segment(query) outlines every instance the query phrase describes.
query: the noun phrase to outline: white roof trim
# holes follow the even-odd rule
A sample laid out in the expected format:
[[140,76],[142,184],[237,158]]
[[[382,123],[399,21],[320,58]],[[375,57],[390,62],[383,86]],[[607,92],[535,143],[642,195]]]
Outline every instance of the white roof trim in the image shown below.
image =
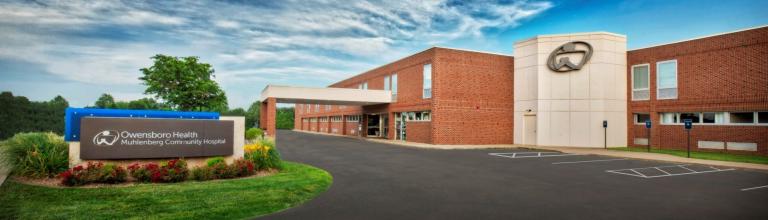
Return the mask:
[[598,31],[596,32],[582,32],[574,33],[556,34],[536,35],[536,36],[528,38],[521,40],[516,41],[512,44],[516,44],[525,42],[539,38],[544,37],[560,37],[569,36],[588,35],[601,34],[610,35],[623,38],[626,38],[626,35],[623,35],[610,32],[602,31]]
[[387,63],[367,70],[355,75],[346,78],[336,82],[332,83],[331,85],[337,84],[339,83],[347,80],[364,74],[379,68],[395,63],[415,55],[418,54],[425,52],[429,50],[438,48],[439,49],[445,49],[463,51],[480,53],[498,55],[503,56],[514,57],[511,55],[492,52],[463,49],[454,48],[439,46],[433,46],[431,47],[430,47],[412,54],[393,61]]
[[698,37],[667,43],[657,44],[649,46],[632,49],[628,50],[629,51],[639,50],[644,49],[668,45],[690,41],[696,40],[723,35],[735,33],[752,30],[761,28],[768,27],[768,25],[764,25],[760,26],[754,27],[749,28],[741,29],[733,31],[725,32],[718,33],[704,36]]

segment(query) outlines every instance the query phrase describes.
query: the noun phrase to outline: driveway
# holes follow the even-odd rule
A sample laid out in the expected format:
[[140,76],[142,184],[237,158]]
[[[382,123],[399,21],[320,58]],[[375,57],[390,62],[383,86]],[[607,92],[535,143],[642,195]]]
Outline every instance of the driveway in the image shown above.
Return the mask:
[[756,171],[680,164],[589,155],[567,155],[554,152],[539,154],[526,149],[444,150],[412,148],[349,138],[310,134],[280,130],[277,142],[284,159],[305,163],[330,171],[335,181],[328,191],[303,205],[264,217],[268,219],[768,219],[768,188],[753,188],[768,185],[768,174]]

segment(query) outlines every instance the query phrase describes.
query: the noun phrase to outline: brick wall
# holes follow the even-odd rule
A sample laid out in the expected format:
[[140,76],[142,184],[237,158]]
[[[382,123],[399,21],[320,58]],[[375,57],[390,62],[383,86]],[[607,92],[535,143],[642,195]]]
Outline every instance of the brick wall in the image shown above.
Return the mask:
[[[651,99],[647,101],[630,101],[628,105],[629,134],[628,143],[634,146],[634,137],[647,137],[645,126],[634,125],[633,112],[650,113],[653,124],[652,133],[652,147],[685,149],[687,140],[682,125],[659,125],[659,112],[723,112],[746,111],[768,111],[768,37],[768,28],[759,28],[750,30],[648,48],[628,51],[628,79],[631,79],[631,65],[650,64],[650,87]],[[691,133],[691,148],[697,150],[697,140],[710,141],[733,141],[758,143],[758,152],[741,152],[768,155],[768,126],[695,125]],[[676,59],[678,67],[678,98],[670,100],[656,100],[656,62]],[[628,80],[628,99],[631,100],[631,80]]]
[[432,141],[431,132],[432,123],[427,121],[410,121],[406,123],[406,140],[410,142],[426,143],[430,143]]
[[[513,144],[513,98],[514,58],[509,56],[438,48],[436,58],[433,65],[433,129],[432,136],[434,144]],[[408,132],[412,128],[408,127]]]

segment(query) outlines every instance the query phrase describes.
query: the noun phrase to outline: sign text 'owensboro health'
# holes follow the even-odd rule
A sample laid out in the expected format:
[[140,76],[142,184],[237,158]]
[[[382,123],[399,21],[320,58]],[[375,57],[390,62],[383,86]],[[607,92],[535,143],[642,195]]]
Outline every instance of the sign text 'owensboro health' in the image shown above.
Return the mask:
[[85,117],[81,119],[81,150],[80,155],[82,159],[122,159],[190,157],[231,155],[233,151],[234,121],[208,120],[161,119],[113,118]]

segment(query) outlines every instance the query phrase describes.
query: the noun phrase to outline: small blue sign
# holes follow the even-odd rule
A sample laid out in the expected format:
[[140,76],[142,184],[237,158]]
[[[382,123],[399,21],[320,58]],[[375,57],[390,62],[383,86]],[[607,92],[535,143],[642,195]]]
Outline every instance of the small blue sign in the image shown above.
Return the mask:
[[219,113],[215,112],[191,112],[171,111],[149,110],[136,110],[114,109],[81,108],[80,108],[67,108],[65,116],[65,131],[64,133],[65,141],[80,141],[80,119],[83,117],[102,117],[125,118],[149,118],[180,119],[219,119]]
[[683,120],[685,129],[688,130],[692,129],[692,120],[690,119],[685,119]]
[[651,128],[652,125],[650,120],[646,120],[645,123],[645,127],[647,128]]

